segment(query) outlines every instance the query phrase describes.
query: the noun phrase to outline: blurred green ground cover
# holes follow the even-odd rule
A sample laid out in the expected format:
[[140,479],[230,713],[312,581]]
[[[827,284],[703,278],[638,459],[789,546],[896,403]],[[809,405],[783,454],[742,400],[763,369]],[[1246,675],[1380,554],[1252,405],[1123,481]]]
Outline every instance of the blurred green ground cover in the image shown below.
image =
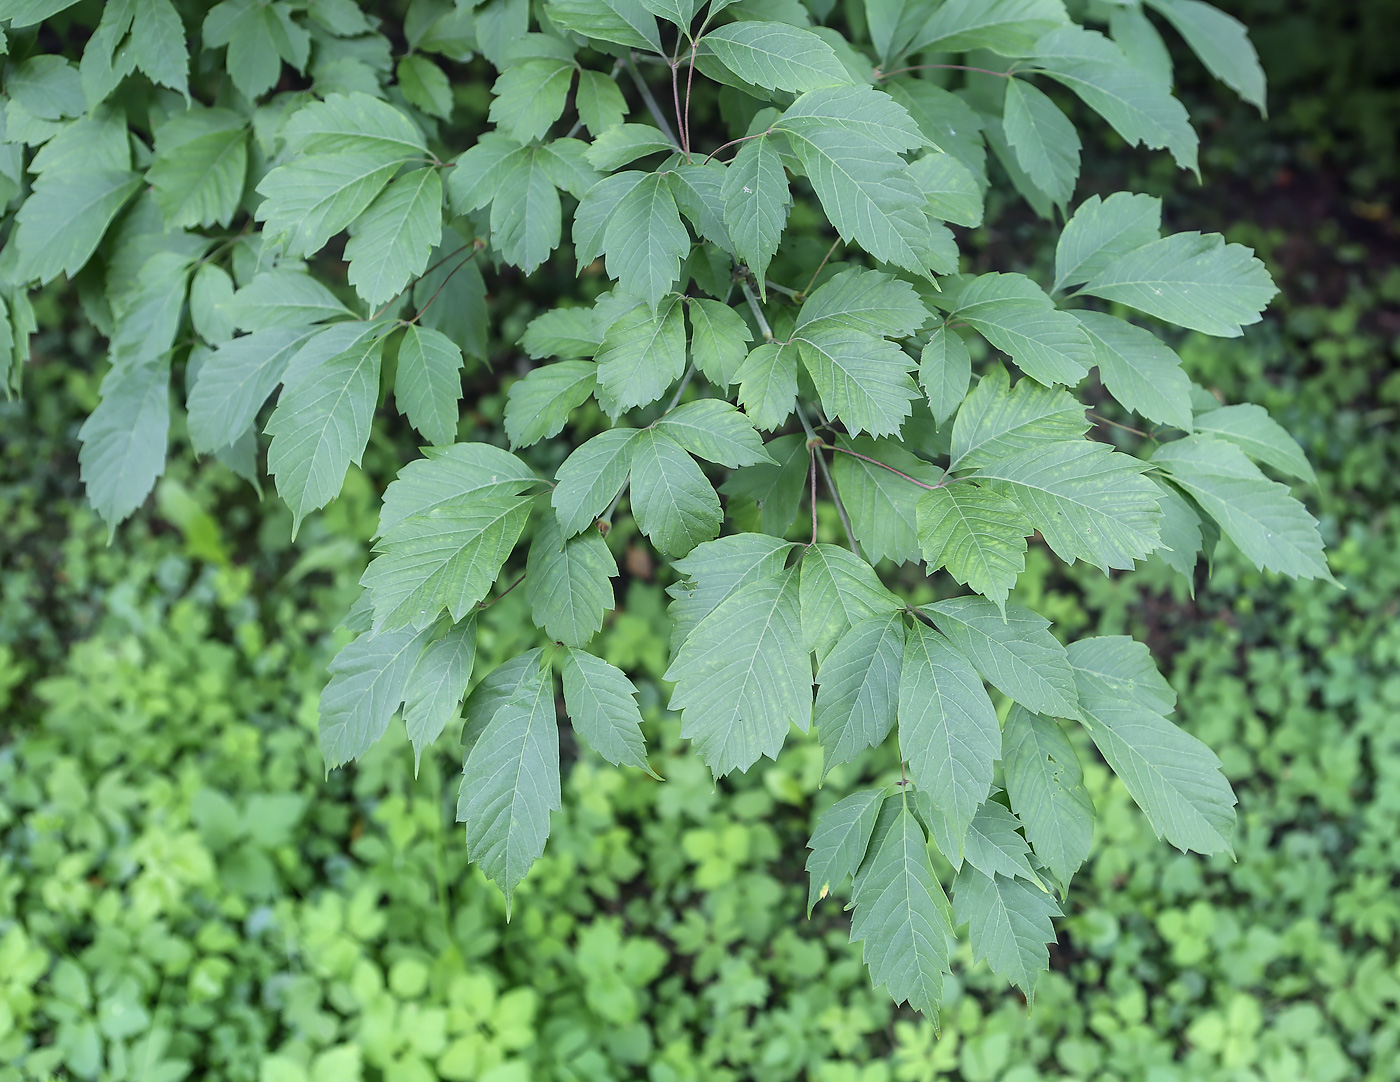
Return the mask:
[[[0,405],[0,1081],[68,1078],[171,1082],[184,1078],[286,1082],[810,1080],[816,1082],[1111,1080],[1138,1082],[1376,1082],[1400,1076],[1400,487],[1400,283],[1392,209],[1376,203],[1374,176],[1395,176],[1383,121],[1395,96],[1350,98],[1329,83],[1319,95],[1280,103],[1301,151],[1219,137],[1215,171],[1255,175],[1220,212],[1234,239],[1259,246],[1286,288],[1273,320],[1240,344],[1188,337],[1180,349],[1192,376],[1230,401],[1257,400],[1302,441],[1319,472],[1315,496],[1343,593],[1317,583],[1283,584],[1224,554],[1193,599],[1182,584],[1144,571],[1127,580],[1060,568],[1034,549],[1018,590],[1072,634],[1132,631],[1151,640],[1181,695],[1181,720],[1220,753],[1241,800],[1235,862],[1183,856],[1158,843],[1117,782],[1081,747],[1102,825],[1032,1011],[965,957],[941,1036],[871,991],[837,906],[788,927],[806,895],[801,871],[812,815],[859,779],[898,768],[876,755],[841,769],[819,790],[820,751],[812,740],[790,740],[780,760],[715,787],[661,710],[665,596],[622,528],[611,540],[631,579],[604,642],[608,656],[640,677],[660,784],[576,750],[548,854],[521,889],[510,925],[498,893],[467,865],[451,812],[456,751],[435,748],[416,779],[406,739],[388,740],[355,769],[323,778],[314,714],[334,628],[350,599],[377,511],[375,449],[340,499],[291,546],[289,514],[219,469],[175,462],[155,501],[112,545],[76,490],[73,428],[96,394],[91,372],[36,364],[25,402]],[[481,647],[495,660],[517,651],[528,616],[518,593],[485,611]],[[1309,77],[1294,12],[1269,24],[1274,3],[1253,0],[1262,45]],[[1310,102],[1381,102],[1337,128]],[[1303,167],[1335,156],[1348,165],[1351,187]],[[90,356],[90,342],[52,336],[50,355]]]

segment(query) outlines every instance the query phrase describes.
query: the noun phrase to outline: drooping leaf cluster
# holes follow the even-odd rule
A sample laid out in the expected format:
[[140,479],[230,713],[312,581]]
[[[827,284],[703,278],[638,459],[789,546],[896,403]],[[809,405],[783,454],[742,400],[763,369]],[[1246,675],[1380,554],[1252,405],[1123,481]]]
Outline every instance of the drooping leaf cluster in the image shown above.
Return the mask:
[[[561,795],[557,698],[578,736],[611,762],[648,770],[642,717],[629,675],[588,648],[615,605],[609,524],[626,513],[673,569],[670,709],[716,776],[776,755],[793,726],[815,730],[829,769],[893,738],[904,766],[901,784],[853,792],[820,815],[810,844],[811,903],[851,880],[852,924],[875,981],[921,1010],[937,1010],[957,926],[994,970],[1031,995],[1065,890],[1089,851],[1094,814],[1065,724],[1081,725],[1162,837],[1186,851],[1228,851],[1236,801],[1213,753],[1170,720],[1175,698],[1142,645],[1117,637],[1063,644],[1042,616],[1008,601],[1030,543],[1113,572],[1158,558],[1189,579],[1223,536],[1257,566],[1295,577],[1329,577],[1315,520],[1272,473],[1313,480],[1299,446],[1256,405],[1223,405],[1187,378],[1159,323],[1232,338],[1259,319],[1275,288],[1252,251],[1214,234],[1163,233],[1158,199],[1125,192],[1074,200],[1083,144],[1063,108],[1072,95],[1128,143],[1163,149],[1194,174],[1199,140],[1172,87],[1160,26],[1171,26],[1216,76],[1262,110],[1265,82],[1242,26],[1199,0],[1115,3],[1104,25],[1072,22],[1060,0],[867,0],[859,33],[831,1],[413,0],[403,16],[349,0],[114,0],[0,0],[5,96],[0,163],[0,380],[18,392],[36,318],[30,292],[63,278],[109,346],[101,399],[80,432],[82,474],[92,503],[113,528],[142,504],[163,468],[172,431],[256,483],[262,458],[297,527],[338,495],[390,396],[425,447],[385,489],[373,555],[320,704],[321,745],[331,768],[362,756],[400,715],[417,752],[459,729],[465,750],[458,810],[471,856],[509,898],[544,848]],[[607,284],[535,315],[517,344],[529,370],[512,383],[496,440],[459,442],[464,372],[488,360],[491,280],[555,262]],[[1060,227],[1051,283],[1008,271],[961,274],[956,229],[980,224],[988,187],[1005,182]],[[476,668],[476,612],[520,584],[540,643],[489,673]],[[1149,435],[1127,451],[1094,435],[1077,390],[1092,374]],[[959,585],[945,601],[912,608],[879,573],[917,563]],[[825,224],[830,250],[799,259],[790,224],[797,216]],[[494,69],[485,132],[464,115],[474,72]],[[575,412],[592,400],[609,427],[576,440]]]

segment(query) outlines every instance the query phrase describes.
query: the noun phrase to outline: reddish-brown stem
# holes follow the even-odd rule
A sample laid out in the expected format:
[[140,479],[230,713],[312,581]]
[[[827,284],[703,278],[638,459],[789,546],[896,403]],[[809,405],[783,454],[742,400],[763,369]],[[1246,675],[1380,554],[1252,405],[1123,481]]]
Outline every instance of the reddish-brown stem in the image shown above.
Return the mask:
[[772,133],[771,129],[762,132],[735,139],[725,143],[718,147],[708,155],[702,164],[707,164],[712,159],[721,151],[729,147],[748,141],[768,135]]
[[684,109],[684,147],[688,158],[691,144],[689,118],[696,53],[698,46],[698,40],[694,40],[692,44],[689,58]]
[[810,497],[812,524],[811,545],[816,544],[817,540],[818,521],[817,516],[817,460],[818,448],[809,446],[809,463]]
[[675,117],[681,140],[682,153],[689,160],[689,141],[682,109],[679,88],[679,56],[682,42],[678,36],[675,52],[670,61],[671,76]]
[[[478,240],[469,245],[464,245],[440,259],[424,271],[420,278],[429,274],[464,251],[469,247],[475,246],[478,250],[485,245]],[[398,300],[409,287],[405,287],[405,290],[401,290],[370,317],[370,321],[377,319],[393,304]]]
[[1011,72],[1001,72],[984,68],[953,64],[926,64],[902,68],[887,72],[877,72],[875,76],[877,80],[900,74],[923,70],[955,70],[985,74],[1007,78],[1011,77]]
[[926,484],[907,474],[872,457],[837,446],[823,444],[828,449],[857,458],[880,467],[924,489],[931,491],[942,486]]
[[1116,427],[1139,436],[1146,439],[1154,439],[1155,437],[1151,434],[1110,419],[1089,411],[1088,416],[1094,420],[1102,423]]
[[840,236],[832,244],[813,274],[806,287],[801,291],[800,296],[805,297],[810,291],[820,273],[825,266],[836,249],[842,242]]
[[500,594],[488,601],[484,601],[478,604],[478,608],[483,609],[492,605],[503,598],[523,582],[526,574],[522,572],[520,576],[508,587]]
[[451,279],[459,271],[473,259],[483,247],[478,245],[473,252],[465,258],[447,274],[434,292],[423,305],[407,323],[416,324],[421,317],[436,300]]

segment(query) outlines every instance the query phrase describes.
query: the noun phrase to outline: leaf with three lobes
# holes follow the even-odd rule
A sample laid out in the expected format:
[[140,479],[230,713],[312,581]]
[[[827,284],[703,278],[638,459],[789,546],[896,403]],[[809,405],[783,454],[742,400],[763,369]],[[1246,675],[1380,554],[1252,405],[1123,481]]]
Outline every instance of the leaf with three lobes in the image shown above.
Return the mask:
[[798,346],[794,343],[766,342],[754,348],[732,378],[739,384],[738,398],[748,416],[757,428],[767,431],[781,427],[791,415],[796,403]]
[[400,344],[395,382],[395,399],[416,429],[433,444],[449,444],[455,439],[458,425],[458,406],[461,396],[461,370],[464,362],[460,348],[440,332],[409,325]]
[[1180,849],[1207,854],[1230,850],[1237,802],[1217,757],[1206,745],[1168,720],[1165,715],[1174,708],[1175,694],[1157,671],[1146,647],[1124,636],[1082,639],[1069,647],[1087,730],[1093,740],[1158,834]]
[[442,190],[438,169],[430,167],[404,174],[391,182],[359,219],[343,254],[349,265],[348,280],[366,302],[376,307],[396,296],[426,268],[428,256],[440,239],[442,220]]
[[794,545],[770,534],[746,532],[719,538],[700,544],[687,556],[672,563],[681,578],[666,589],[672,600],[668,608],[672,631],[672,651],[677,651],[697,624],[724,601],[754,582],[780,573]]
[[974,665],[934,630],[917,620],[907,634],[900,684],[898,714],[900,756],[908,761],[911,776],[947,819],[958,848],[970,822],[986,798],[991,787],[993,762],[1000,757],[1000,722]]
[[[403,716],[406,729],[414,750],[416,775],[423,750],[439,738],[450,721],[457,716],[470,679],[476,652],[476,625],[474,620],[468,619],[450,629],[442,638],[428,644],[418,658],[406,686]],[[406,633],[401,631],[385,633],[390,635]]]
[[983,466],[976,476],[979,483],[1017,502],[1054,552],[1069,564],[1080,558],[1102,569],[1130,569],[1159,545],[1158,489],[1143,474],[1149,467],[1140,460],[1091,441],[1053,443],[1042,450],[1028,450]]
[[636,767],[654,775],[646,760],[646,749],[641,727],[643,721],[635,700],[636,688],[620,669],[586,651],[569,648],[562,669],[565,703],[572,725],[594,751],[615,765]]
[[983,376],[958,410],[952,434],[950,469],[984,465],[1022,451],[1045,449],[1050,445],[1080,439],[1089,428],[1084,406],[1062,389],[1045,387],[1030,379],[1021,379],[1011,388],[1006,370],[995,365]]
[[971,661],[984,678],[1013,700],[1041,714],[1076,719],[1079,715],[1075,682],[1064,647],[1049,631],[1049,621],[1032,611],[1015,605],[1000,609],[984,598],[969,595],[923,607],[955,648]]
[[750,267],[762,290],[767,267],[778,247],[792,201],[787,176],[774,139],[765,135],[743,143],[726,171],[722,189],[724,204],[724,222],[738,257]]
[[592,524],[606,509],[623,486],[632,466],[634,442],[640,433],[635,429],[615,428],[593,437],[574,450],[556,472],[557,484],[552,495],[553,507],[566,536],[573,536]]
[[544,629],[551,638],[571,646],[582,646],[601,628],[605,614],[615,606],[611,580],[617,573],[617,567],[601,534],[591,530],[566,539],[554,515],[545,515],[539,525],[530,548],[525,575],[526,596],[536,625]]
[[807,548],[802,558],[800,592],[804,645],[821,662],[852,626],[870,617],[899,613],[903,607],[902,602],[884,586],[868,563],[848,550],[833,545],[818,543]]
[[385,491],[376,535],[381,537],[409,518],[426,515],[437,508],[468,503],[478,498],[515,496],[541,483],[531,469],[513,455],[495,446],[479,443],[461,443],[445,447],[425,449],[425,458],[408,463]]
[[682,711],[682,736],[691,740],[716,776],[750,768],[761,756],[776,758],[791,723],[805,729],[810,721],[812,705],[811,660],[802,645],[797,571],[790,569],[748,583],[741,592],[730,595],[703,618],[680,646],[664,678],[676,684],[668,707]]
[[552,677],[537,666],[530,666],[522,687],[496,709],[465,758],[456,818],[465,824],[469,858],[502,889],[509,909],[514,890],[544,850],[550,827],[550,813],[561,806],[558,734]]
[[747,323],[729,306],[710,299],[692,299],[687,302],[691,331],[691,355],[696,367],[714,384],[723,390],[735,381],[735,375],[747,356],[752,334]]
[[430,632],[407,628],[377,633],[365,631],[340,650],[328,667],[331,677],[320,697],[319,723],[320,747],[328,770],[361,757],[382,737],[408,691],[410,679]]
[[657,421],[656,430],[664,433],[696,456],[732,469],[761,462],[773,463],[752,423],[730,403],[717,399],[700,399],[680,405]]
[[1116,317],[1101,312],[1077,311],[1075,315],[1093,344],[1095,360],[1103,383],[1121,404],[1153,421],[1190,431],[1192,424],[1189,378],[1181,368],[1180,358],[1153,333]]
[[512,384],[508,392],[504,420],[507,435],[513,447],[526,447],[557,434],[562,430],[570,412],[589,398],[597,387],[597,369],[594,363],[581,360],[563,360],[534,369]]
[[1057,939],[1052,919],[1061,913],[1052,895],[1026,879],[986,874],[969,863],[960,872],[953,886],[954,911],[958,924],[967,923],[974,958],[986,961],[995,973],[1020,988],[1032,1003],[1038,975],[1049,968],[1047,944]]
[[431,626],[445,608],[456,622],[462,620],[485,597],[529,519],[530,497],[477,497],[439,507],[407,519],[387,531],[375,546],[378,554],[362,576],[361,583],[372,592],[376,629]]
[[905,641],[904,619],[900,613],[888,613],[859,620],[842,636],[820,665],[814,717],[818,737],[824,752],[824,772],[841,763],[849,762],[867,748],[880,745],[895,725]]
[[275,478],[278,492],[294,512],[293,537],[307,513],[323,506],[340,492],[349,463],[360,463],[378,400],[380,364],[384,346],[382,324],[354,322],[329,326],[307,342],[292,360],[285,375],[284,387],[265,430],[272,438],[268,453],[268,468]]
[[110,532],[145,500],[165,466],[169,425],[170,361],[164,359],[140,363],[124,364],[112,367],[102,380],[100,401],[79,430],[81,476],[88,499],[108,526]]
[[675,296],[668,296],[653,310],[642,304],[623,316],[607,329],[596,357],[600,404],[614,419],[627,409],[648,404],[661,397],[669,386],[684,374],[686,358],[686,343],[682,300]]
[[716,491],[691,457],[672,437],[656,428],[641,431],[633,444],[631,472],[631,507],[639,527],[660,551],[669,556],[683,556],[698,544],[712,539],[718,532],[723,518]]
[[[887,558],[897,563],[916,561],[920,555],[915,508],[922,488],[895,473],[859,458],[837,453],[832,466],[834,479],[852,522],[854,531],[866,557],[872,564]],[[859,437],[851,441],[841,437],[838,444],[892,467],[929,487],[938,484],[940,471],[893,441],[876,441]]]
[[1089,855],[1094,827],[1094,807],[1085,787],[1078,757],[1059,723],[1015,705],[1008,715],[1003,731],[1003,771],[1008,797],[1039,859],[1064,888]]
[[200,369],[187,400],[189,434],[196,453],[209,453],[229,445],[253,424],[263,404],[280,383],[293,357],[321,329],[309,327],[274,327],[225,342],[210,354]]
[[845,797],[818,815],[808,847],[811,851],[805,863],[809,878],[808,912],[809,918],[814,906],[849,876],[854,876],[864,860],[885,796],[883,789],[864,789]]
[[1034,528],[1015,502],[999,494],[972,484],[949,484],[921,494],[916,509],[919,543],[930,572],[942,566],[957,580],[992,601],[1004,612],[1006,598],[1023,568],[1027,537]]
[[885,987],[896,1003],[908,1002],[915,1010],[934,1012],[940,1003],[945,975],[949,968],[953,937],[948,901],[934,875],[925,837],[912,812],[895,798],[889,798],[881,812],[869,850],[854,882],[851,941],[863,941],[863,954],[874,982]]

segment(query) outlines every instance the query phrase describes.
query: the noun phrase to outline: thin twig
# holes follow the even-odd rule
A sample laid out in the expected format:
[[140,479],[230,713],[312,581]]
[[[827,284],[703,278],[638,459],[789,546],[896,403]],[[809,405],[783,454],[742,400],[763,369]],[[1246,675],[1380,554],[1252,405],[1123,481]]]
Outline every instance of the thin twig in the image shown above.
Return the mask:
[[1116,427],[1139,436],[1146,439],[1155,439],[1151,434],[1102,416],[1091,411],[1087,411],[1087,415],[1094,420],[1109,425]]
[[600,532],[606,535],[611,524],[611,518],[613,513],[630,484],[630,473],[605,510],[596,521],[601,525],[607,524],[608,528],[600,528]]
[[809,466],[810,498],[812,525],[811,540],[808,546],[817,544],[818,519],[817,514],[817,491],[816,484],[818,448],[809,446]]
[[832,244],[814,272],[805,289],[801,291],[801,296],[805,297],[809,293],[817,278],[842,240],[839,236]]
[[438,287],[413,317],[406,322],[410,324],[415,324],[435,301],[455,274],[470,262],[484,248],[484,244],[478,243],[474,251],[466,257],[446,275]]
[[682,153],[689,161],[689,147],[688,136],[683,118],[678,79],[680,50],[682,42],[678,34],[675,52],[670,62],[673,102],[677,126],[680,132]]
[[[441,258],[425,270],[419,278],[425,277],[470,247],[476,246],[479,250],[485,243],[478,238],[470,244],[463,245],[451,253]],[[376,320],[408,290],[419,279],[415,279],[415,282],[401,290],[370,317],[370,322]]]
[[635,59],[630,56],[623,62],[645,104],[659,128],[671,143],[679,150],[680,144],[675,134],[672,130],[650,89],[645,82],[636,66]]
[[747,282],[740,282],[741,289],[766,342],[771,342],[774,336],[771,327],[762,311],[757,298]]
[[684,145],[688,159],[691,144],[690,131],[690,107],[692,92],[696,53],[698,46],[698,39],[692,41],[688,67],[683,125],[684,131]]
[[677,405],[684,392],[693,378],[696,371],[696,367],[693,363],[688,369],[670,401],[668,403],[663,411],[663,415],[672,411]]
[[[853,552],[859,555],[859,548],[848,513],[840,496],[824,457],[816,453],[815,459],[835,505],[849,546]],[[809,442],[809,448],[818,439],[800,402],[796,405],[796,412]]]
[[516,580],[500,594],[488,601],[484,601],[478,604],[478,608],[483,609],[489,607],[503,598],[523,582],[526,573],[522,572]]
[[794,300],[801,300],[803,293],[781,285],[771,280],[765,279],[765,285],[766,289],[773,290]]
[[1012,73],[1008,71],[1003,72],[977,67],[953,64],[926,64],[902,68],[887,72],[876,72],[875,77],[877,81],[886,78],[905,73],[924,70],[954,70],[979,73],[1008,78],[1012,77]]
[[[619,58],[615,62],[609,76],[613,81],[617,80],[623,68],[623,61]],[[570,138],[576,135],[579,130],[585,125],[580,116],[567,133],[565,138]],[[575,99],[577,108],[577,93]],[[582,73],[578,78],[582,79]]]
[[826,448],[844,454],[881,467],[922,488],[930,491],[942,486],[941,484],[933,485],[927,484],[887,464],[869,456],[830,444],[822,444]]
[[732,146],[772,134],[772,128],[755,134],[737,138],[722,144],[708,155],[702,164],[707,164],[712,159],[721,151]]

